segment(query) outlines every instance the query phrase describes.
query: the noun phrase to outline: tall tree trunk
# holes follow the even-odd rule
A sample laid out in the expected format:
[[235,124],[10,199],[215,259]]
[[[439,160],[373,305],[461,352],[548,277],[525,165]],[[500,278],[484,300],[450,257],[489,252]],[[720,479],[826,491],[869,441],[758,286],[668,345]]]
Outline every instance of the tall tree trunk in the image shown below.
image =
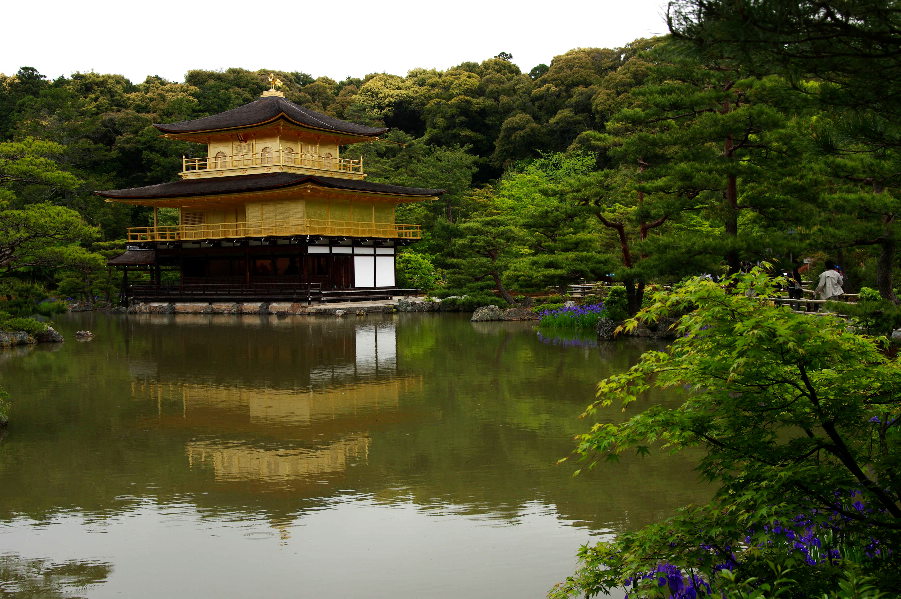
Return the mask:
[[629,316],[633,316],[640,310],[642,305],[645,287],[645,283],[642,281],[630,280],[624,281],[627,300],[627,308]]
[[901,303],[894,292],[893,285],[893,270],[896,257],[896,242],[891,236],[887,236],[879,245],[880,253],[876,263],[876,285],[881,297],[896,304]]
[[601,213],[595,213],[595,215],[602,224],[607,227],[613,229],[616,233],[620,244],[621,254],[623,265],[627,268],[631,268],[633,265],[630,246],[627,234],[626,235],[625,227],[622,223],[608,220]]
[[[876,284],[881,297],[895,304],[899,304],[899,300],[893,290],[893,272],[896,254],[896,242],[893,229],[895,214],[883,214],[883,235],[880,244],[880,254],[877,260],[876,269]],[[878,195],[884,192],[884,184],[876,183],[873,188]]]
[[[738,205],[737,176],[731,173],[727,178],[724,194],[724,225],[728,246],[725,255],[730,274],[734,274],[740,271],[741,265],[737,247],[738,227]],[[726,140],[724,150],[725,157],[730,160],[734,158],[734,141],[730,134]]]
[[492,271],[490,274],[495,283],[496,290],[500,293],[502,299],[512,306],[515,302],[515,300],[503,284],[501,276],[498,271]]
[[[724,193],[724,227],[727,238],[726,242],[729,244],[724,256],[727,263],[730,275],[740,271],[741,265],[737,247],[738,225],[738,206],[737,175],[729,174],[726,181],[726,187]],[[735,159],[735,142],[732,134],[728,134],[724,144],[723,155],[729,164]],[[723,103],[720,113],[726,114],[734,110],[735,105],[728,100]],[[727,92],[732,89],[734,82],[726,81],[724,89]]]

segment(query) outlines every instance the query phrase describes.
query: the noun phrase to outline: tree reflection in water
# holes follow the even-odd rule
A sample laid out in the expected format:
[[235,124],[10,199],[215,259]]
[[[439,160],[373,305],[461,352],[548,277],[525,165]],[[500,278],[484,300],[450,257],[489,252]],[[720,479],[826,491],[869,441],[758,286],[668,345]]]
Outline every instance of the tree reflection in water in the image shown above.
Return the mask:
[[112,570],[112,565],[105,562],[70,560],[57,562],[44,559],[30,559],[14,553],[0,555],[0,597],[15,597],[19,599],[32,598],[39,599],[78,599],[84,597],[88,587],[105,583]]

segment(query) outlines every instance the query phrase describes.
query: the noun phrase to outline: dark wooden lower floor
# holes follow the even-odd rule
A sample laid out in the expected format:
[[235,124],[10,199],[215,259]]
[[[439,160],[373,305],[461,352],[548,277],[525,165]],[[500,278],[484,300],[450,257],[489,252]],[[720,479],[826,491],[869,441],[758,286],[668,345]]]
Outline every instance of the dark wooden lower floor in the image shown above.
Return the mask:
[[301,254],[289,255],[271,252],[250,254],[220,253],[209,255],[191,255],[167,256],[163,254],[159,256],[159,264],[163,267],[170,266],[178,269],[185,281],[194,282],[204,279],[211,282],[224,280],[251,285],[280,284],[317,285],[323,289],[345,289],[353,287],[353,256],[328,254],[320,255]]
[[228,243],[198,242],[178,244],[146,244],[142,246],[130,246],[124,254],[110,261],[110,265],[122,269],[123,275],[122,302],[147,301],[284,301],[299,302],[338,301],[346,299],[382,299],[404,292],[395,288],[395,242],[383,240],[316,239],[302,241],[291,239],[262,239]]

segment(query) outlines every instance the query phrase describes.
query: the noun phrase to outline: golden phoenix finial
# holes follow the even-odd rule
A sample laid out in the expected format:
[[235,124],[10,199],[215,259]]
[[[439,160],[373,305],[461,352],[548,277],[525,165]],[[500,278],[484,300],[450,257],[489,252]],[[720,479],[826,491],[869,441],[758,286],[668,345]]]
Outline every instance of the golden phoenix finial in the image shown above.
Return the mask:
[[283,85],[282,81],[274,74],[270,73],[268,77],[270,84],[270,91],[274,91]]

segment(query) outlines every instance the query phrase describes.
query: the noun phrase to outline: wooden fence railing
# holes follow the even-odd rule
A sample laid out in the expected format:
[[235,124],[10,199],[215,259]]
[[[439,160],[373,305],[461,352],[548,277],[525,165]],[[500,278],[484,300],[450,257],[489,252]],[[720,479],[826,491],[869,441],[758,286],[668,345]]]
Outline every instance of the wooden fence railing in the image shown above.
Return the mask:
[[363,175],[363,158],[353,159],[337,158],[327,155],[291,151],[287,148],[279,148],[274,150],[231,155],[221,153],[214,156],[193,158],[183,156],[183,173],[202,171],[223,171],[233,169],[245,169],[258,167],[285,166],[316,170]]
[[409,239],[421,239],[421,226],[410,224],[362,222],[308,219],[301,221],[277,221],[266,223],[251,223],[245,222],[147,227],[133,227],[128,229],[128,242],[163,241],[177,241],[303,235],[319,235],[353,237],[367,237]]

